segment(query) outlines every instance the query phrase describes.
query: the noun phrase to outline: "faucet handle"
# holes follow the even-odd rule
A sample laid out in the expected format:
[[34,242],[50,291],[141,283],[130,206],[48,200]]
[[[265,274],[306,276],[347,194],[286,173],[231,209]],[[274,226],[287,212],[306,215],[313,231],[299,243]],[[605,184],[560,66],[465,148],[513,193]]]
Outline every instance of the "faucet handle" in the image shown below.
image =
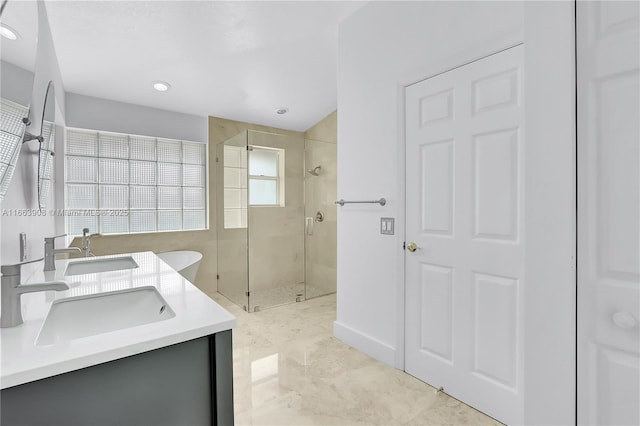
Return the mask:
[[45,237],[45,242],[51,242],[58,238],[64,237],[68,235],[66,233],[61,235],[50,237]]
[[44,258],[37,258],[39,259],[34,259],[21,262],[15,264],[5,265],[1,265],[0,270],[3,276],[9,276],[20,275],[21,265],[42,261]]

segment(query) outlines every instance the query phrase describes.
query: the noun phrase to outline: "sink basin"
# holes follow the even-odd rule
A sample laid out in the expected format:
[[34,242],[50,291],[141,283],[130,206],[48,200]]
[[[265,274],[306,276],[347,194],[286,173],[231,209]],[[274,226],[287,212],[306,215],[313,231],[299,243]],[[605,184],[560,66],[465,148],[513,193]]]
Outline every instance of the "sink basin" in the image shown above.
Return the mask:
[[175,317],[175,313],[160,294],[155,287],[150,286],[85,296],[73,297],[55,300],[52,304],[35,343],[39,346],[54,344],[61,341],[66,341],[124,329],[169,319]]
[[87,260],[69,262],[65,272],[65,276],[69,276],[105,272],[129,269],[137,268],[139,266],[131,256],[123,256],[119,257]]

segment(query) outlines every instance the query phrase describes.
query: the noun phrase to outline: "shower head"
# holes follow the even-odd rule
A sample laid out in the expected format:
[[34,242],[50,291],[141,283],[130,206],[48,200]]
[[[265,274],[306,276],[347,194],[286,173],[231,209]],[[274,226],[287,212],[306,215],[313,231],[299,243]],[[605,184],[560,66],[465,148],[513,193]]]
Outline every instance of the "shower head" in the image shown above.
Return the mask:
[[314,176],[319,176],[320,174],[321,166],[316,166],[316,167],[310,170],[307,170],[307,174],[308,173]]

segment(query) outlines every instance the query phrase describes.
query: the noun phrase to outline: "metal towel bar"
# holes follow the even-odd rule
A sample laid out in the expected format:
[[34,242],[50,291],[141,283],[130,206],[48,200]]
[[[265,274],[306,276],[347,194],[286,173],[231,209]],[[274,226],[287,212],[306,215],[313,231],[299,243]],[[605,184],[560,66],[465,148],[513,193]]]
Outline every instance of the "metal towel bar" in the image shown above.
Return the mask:
[[335,205],[336,204],[343,206],[346,204],[379,204],[383,207],[386,203],[386,199],[384,198],[380,198],[379,200],[365,201],[346,201],[342,199],[335,201]]

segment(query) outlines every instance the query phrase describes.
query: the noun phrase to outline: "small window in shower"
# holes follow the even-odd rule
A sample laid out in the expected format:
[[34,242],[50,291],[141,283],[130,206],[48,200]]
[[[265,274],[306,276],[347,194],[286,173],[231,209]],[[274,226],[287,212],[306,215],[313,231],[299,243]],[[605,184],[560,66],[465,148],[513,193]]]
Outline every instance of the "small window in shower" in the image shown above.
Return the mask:
[[257,146],[253,146],[250,150],[249,155],[248,174],[249,172],[249,205],[256,206],[284,206],[284,150]]

